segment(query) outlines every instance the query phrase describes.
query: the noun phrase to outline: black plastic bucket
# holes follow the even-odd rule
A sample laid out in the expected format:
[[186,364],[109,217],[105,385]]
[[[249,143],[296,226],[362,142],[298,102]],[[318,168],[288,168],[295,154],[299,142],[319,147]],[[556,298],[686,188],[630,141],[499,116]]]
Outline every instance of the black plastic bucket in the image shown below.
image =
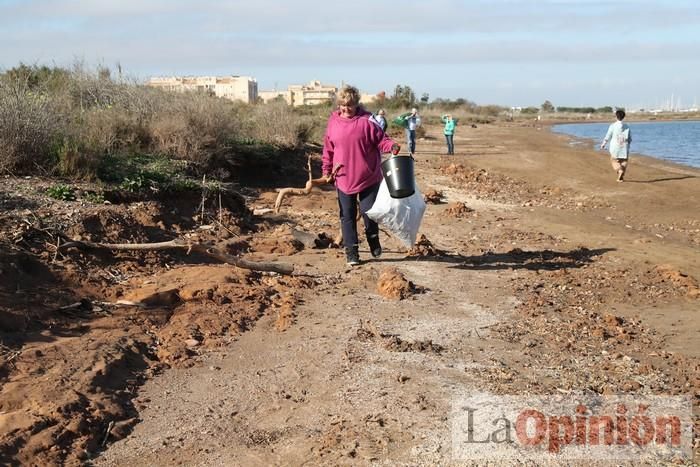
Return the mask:
[[414,166],[414,161],[412,157],[407,155],[397,155],[387,159],[381,164],[382,172],[390,194],[391,198],[404,198],[412,195],[415,191]]

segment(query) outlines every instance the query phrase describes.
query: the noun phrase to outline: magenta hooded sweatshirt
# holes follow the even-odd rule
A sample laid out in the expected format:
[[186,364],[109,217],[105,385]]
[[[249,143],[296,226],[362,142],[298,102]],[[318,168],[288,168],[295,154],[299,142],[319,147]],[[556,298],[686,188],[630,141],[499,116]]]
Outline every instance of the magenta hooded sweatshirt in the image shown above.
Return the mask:
[[335,178],[336,187],[341,191],[347,194],[356,194],[373,185],[379,183],[382,179],[380,154],[390,152],[392,147],[395,142],[387,136],[376,121],[370,118],[372,114],[358,106],[356,115],[351,118],[340,117],[339,111],[334,111],[329,118],[324,141],[322,168],[324,176],[332,173],[334,167],[338,164],[342,165]]

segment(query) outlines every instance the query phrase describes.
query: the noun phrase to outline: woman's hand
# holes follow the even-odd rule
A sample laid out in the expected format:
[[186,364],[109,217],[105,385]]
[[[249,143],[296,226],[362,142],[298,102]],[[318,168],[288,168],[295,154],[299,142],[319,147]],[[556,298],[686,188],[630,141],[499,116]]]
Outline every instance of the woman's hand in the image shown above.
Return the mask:
[[326,181],[327,184],[331,184],[334,180],[338,172],[343,166],[342,164],[335,164],[333,168],[333,171],[329,174],[324,174],[323,177]]
[[393,155],[397,155],[400,151],[400,146],[398,143],[394,143],[391,148],[391,152]]

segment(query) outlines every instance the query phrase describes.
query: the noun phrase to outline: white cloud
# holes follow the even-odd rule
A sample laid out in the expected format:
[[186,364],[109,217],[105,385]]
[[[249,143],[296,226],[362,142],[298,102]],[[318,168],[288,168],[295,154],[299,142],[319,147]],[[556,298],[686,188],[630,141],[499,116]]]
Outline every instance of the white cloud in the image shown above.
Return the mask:
[[[700,65],[696,57],[700,46],[700,2],[681,0],[670,3],[648,0],[623,1],[523,0],[402,0],[357,0],[342,8],[340,3],[305,0],[228,1],[144,0],[27,0],[7,3],[0,0],[0,41],[3,45],[0,67],[10,67],[20,62],[70,64],[77,56],[89,63],[122,64],[126,70],[144,75],[157,74],[235,73],[250,74],[263,69],[266,75],[257,78],[274,82],[288,76],[305,81],[312,78],[335,80],[354,79],[359,86],[368,74],[376,78],[369,87],[385,87],[391,83],[415,81],[428,89],[447,85],[435,70],[458,70],[467,86],[485,75],[483,90],[493,86],[495,69],[503,90],[524,88],[546,90],[548,86],[570,92],[586,88],[596,91],[589,80],[601,73],[627,73],[626,66],[654,77],[660,82],[668,81],[665,64],[697,87],[700,83]],[[392,73],[400,68],[405,73],[397,77]],[[576,74],[567,74],[570,67],[576,67]],[[526,68],[536,77],[521,72]]]

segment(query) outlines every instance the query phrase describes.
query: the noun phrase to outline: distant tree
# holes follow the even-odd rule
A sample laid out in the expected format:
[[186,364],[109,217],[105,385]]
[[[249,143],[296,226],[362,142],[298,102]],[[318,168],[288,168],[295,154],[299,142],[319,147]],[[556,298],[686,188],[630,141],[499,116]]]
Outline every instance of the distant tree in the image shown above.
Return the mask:
[[420,102],[423,104],[427,104],[429,100],[429,95],[428,93],[424,93],[421,95]]
[[461,107],[462,107],[466,108],[464,109],[470,112],[474,112],[478,106],[476,103],[467,99],[462,98],[458,98],[455,102]]
[[444,109],[446,111],[451,111],[460,108],[469,112],[474,112],[477,107],[475,103],[464,98],[458,98],[454,100],[442,98],[436,98],[431,101],[430,108]]
[[400,84],[395,86],[394,92],[390,99],[387,99],[387,105],[394,108],[398,108],[402,107],[404,108],[413,107],[416,102],[415,94],[409,85],[404,86]]
[[559,106],[561,107],[557,107],[557,112],[576,113],[594,113],[595,109],[592,107],[567,107]]
[[531,107],[526,107],[521,110],[521,113],[524,114],[535,114],[539,113],[539,109],[536,107]]
[[553,104],[548,100],[546,100],[541,106],[541,108],[543,112],[547,112],[549,113],[554,112],[555,108]]
[[50,88],[59,87],[68,80],[70,74],[68,70],[56,67],[50,68],[46,66],[40,66],[35,65],[31,66],[21,63],[19,65],[0,74],[0,79],[5,79],[14,82],[24,82],[31,90],[40,86],[47,86]]
[[610,106],[606,106],[598,108],[594,111],[597,113],[612,113],[613,111],[612,107]]

